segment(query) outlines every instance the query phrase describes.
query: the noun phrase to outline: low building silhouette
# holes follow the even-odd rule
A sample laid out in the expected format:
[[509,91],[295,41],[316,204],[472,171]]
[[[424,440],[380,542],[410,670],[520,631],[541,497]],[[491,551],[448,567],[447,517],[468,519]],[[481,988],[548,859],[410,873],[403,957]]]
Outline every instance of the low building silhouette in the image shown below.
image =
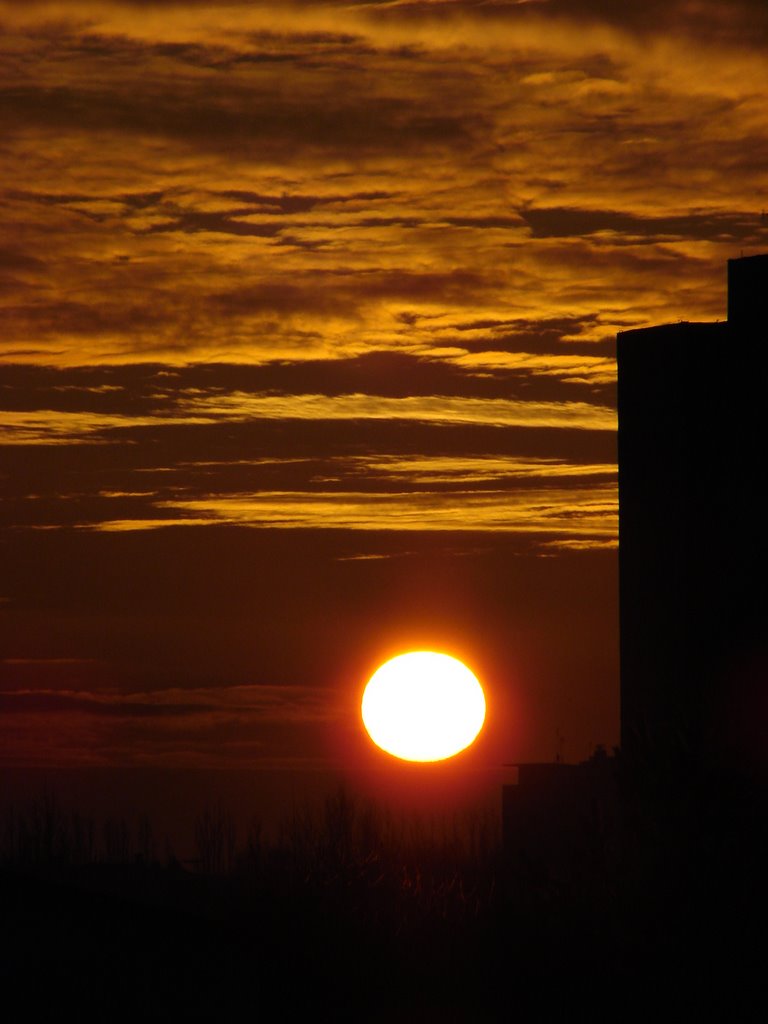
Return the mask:
[[502,790],[502,839],[506,856],[536,868],[551,878],[566,878],[574,872],[597,867],[607,859],[615,832],[617,805],[616,761],[600,746],[589,760],[576,764],[560,762],[517,764],[518,784],[504,786]]

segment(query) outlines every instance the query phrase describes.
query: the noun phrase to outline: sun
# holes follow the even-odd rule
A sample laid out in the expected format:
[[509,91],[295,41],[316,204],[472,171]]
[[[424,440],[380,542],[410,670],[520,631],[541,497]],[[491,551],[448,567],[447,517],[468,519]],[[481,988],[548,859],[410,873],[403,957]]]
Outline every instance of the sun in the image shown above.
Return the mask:
[[484,723],[486,711],[484,692],[477,678],[463,663],[449,655],[427,651],[417,651],[400,655],[384,663],[368,681],[363,695],[361,708],[363,723],[373,742],[383,750],[403,760],[423,762],[439,761],[453,756],[465,749],[476,739]]

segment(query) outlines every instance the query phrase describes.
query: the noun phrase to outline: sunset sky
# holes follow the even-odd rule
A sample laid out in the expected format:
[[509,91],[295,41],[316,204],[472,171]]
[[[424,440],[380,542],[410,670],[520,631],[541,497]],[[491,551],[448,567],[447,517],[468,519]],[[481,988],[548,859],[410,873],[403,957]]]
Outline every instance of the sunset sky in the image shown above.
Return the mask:
[[[763,0],[569,0],[374,2],[36,2],[0,3],[2,65],[0,227],[0,516],[0,762],[8,767],[343,768],[374,763],[356,714],[362,685],[383,658],[413,648],[441,649],[465,659],[488,689],[489,720],[472,764],[587,757],[595,743],[618,743],[617,538],[615,340],[617,330],[665,322],[724,319],[726,259],[768,250],[768,7]],[[726,353],[723,377],[743,371]]]

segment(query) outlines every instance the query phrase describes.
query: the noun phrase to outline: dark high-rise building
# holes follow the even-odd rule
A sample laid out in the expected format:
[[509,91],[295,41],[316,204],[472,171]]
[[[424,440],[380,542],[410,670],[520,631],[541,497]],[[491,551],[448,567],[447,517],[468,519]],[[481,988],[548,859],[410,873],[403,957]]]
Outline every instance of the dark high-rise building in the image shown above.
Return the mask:
[[665,776],[670,784],[693,777],[703,782],[724,772],[743,778],[768,773],[768,542],[766,419],[768,415],[768,254],[732,260],[728,263],[728,321],[715,323],[683,323],[622,332],[618,337],[621,689],[622,750],[629,767]]
[[[621,767],[617,777],[614,760],[603,755],[579,765],[520,765],[518,785],[503,788],[503,833],[507,853],[521,852],[555,872],[569,869],[614,832],[617,819],[628,850],[639,842],[640,859],[659,844],[665,856],[679,856],[705,889],[713,870],[744,871],[746,850],[768,850],[768,668],[768,254],[728,262],[728,321],[713,323],[682,323],[623,332],[618,335],[621,693]],[[668,869],[664,859],[658,868],[643,867],[650,894]],[[762,873],[762,854],[752,854]]]

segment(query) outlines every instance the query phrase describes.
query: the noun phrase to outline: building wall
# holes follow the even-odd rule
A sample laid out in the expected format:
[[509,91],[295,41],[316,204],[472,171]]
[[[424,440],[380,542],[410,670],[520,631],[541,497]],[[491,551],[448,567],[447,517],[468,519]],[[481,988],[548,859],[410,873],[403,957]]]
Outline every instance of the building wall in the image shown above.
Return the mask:
[[[728,323],[672,325],[620,333],[618,337],[621,687],[622,749],[629,761],[668,776],[670,771],[721,772],[741,761],[744,770],[765,770],[768,735],[766,593],[766,518],[763,494],[768,460],[765,424],[768,384],[765,331],[754,318],[755,302],[748,309]],[[728,275],[740,294],[749,296],[758,264],[752,263],[743,274],[731,265]],[[768,259],[764,260],[764,292],[768,293]]]

